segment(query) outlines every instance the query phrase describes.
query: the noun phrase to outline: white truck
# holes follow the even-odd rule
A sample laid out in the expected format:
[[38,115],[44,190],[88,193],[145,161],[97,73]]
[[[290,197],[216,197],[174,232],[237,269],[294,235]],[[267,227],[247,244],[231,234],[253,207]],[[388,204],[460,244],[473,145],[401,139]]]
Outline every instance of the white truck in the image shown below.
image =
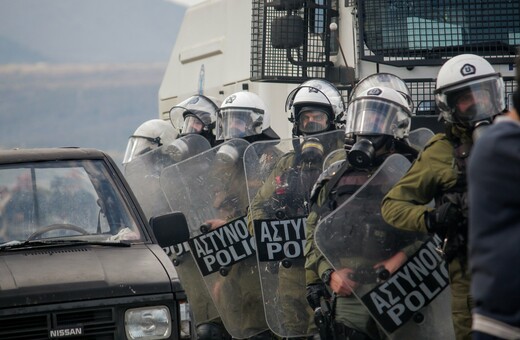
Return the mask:
[[159,116],[167,120],[169,110],[179,102],[197,93],[222,99],[234,92],[244,89],[257,93],[266,103],[270,111],[272,128],[282,137],[290,137],[291,127],[284,110],[286,98],[290,91],[305,80],[317,77],[327,79],[343,91],[346,101],[350,89],[361,79],[374,73],[393,73],[406,81],[415,103],[415,116],[412,121],[412,129],[425,125],[434,130],[440,129],[433,97],[435,78],[440,66],[452,56],[463,53],[472,53],[485,57],[505,79],[507,95],[513,91],[514,59],[517,53],[516,46],[520,44],[520,2],[511,0],[446,0],[433,2],[428,0],[208,0],[187,9],[159,91]]

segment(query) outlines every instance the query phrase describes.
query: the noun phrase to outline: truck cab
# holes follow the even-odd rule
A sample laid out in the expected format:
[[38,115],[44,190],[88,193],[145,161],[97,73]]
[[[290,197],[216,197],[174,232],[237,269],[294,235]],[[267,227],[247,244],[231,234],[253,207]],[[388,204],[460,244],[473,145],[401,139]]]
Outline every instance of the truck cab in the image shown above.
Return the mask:
[[71,337],[86,339],[178,339],[182,337],[182,314],[185,310],[186,297],[171,261],[157,243],[142,211],[117,166],[107,154],[99,150],[75,148],[48,148],[50,149],[0,150],[0,339],[63,339]]

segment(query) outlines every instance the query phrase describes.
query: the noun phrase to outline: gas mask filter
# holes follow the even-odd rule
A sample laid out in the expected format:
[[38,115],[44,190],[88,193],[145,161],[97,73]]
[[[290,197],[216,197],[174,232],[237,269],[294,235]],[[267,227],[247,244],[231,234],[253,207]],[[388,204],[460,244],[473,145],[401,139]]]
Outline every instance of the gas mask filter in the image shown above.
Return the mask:
[[363,136],[356,136],[356,141],[347,154],[347,158],[350,164],[358,168],[363,169],[371,167],[374,163],[376,159],[376,151],[382,148],[388,141],[391,136],[385,135],[367,135]]
[[370,167],[373,163],[375,156],[375,149],[373,143],[369,140],[364,138],[359,140],[355,143],[347,154],[347,158],[350,164],[351,164],[355,167],[364,169]]
[[235,164],[238,160],[240,156],[238,150],[234,146],[227,144],[223,144],[219,149],[216,154],[216,161],[218,165],[225,166],[231,166]]
[[324,150],[323,146],[317,138],[312,138],[312,137],[307,139],[303,142],[302,147],[301,156],[302,162],[306,163],[317,164],[322,164],[324,156]]
[[185,159],[189,153],[189,147],[184,138],[180,138],[173,141],[167,148],[167,152],[172,158],[175,162],[179,162]]

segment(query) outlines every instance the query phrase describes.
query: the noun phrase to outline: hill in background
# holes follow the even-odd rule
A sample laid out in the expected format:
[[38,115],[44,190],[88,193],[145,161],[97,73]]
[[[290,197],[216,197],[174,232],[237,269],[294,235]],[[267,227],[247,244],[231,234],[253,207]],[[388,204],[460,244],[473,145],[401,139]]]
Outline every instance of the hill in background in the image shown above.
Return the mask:
[[128,138],[140,124],[149,119],[158,118],[158,93],[162,78],[181,23],[185,8],[163,0],[0,0],[0,148],[27,147],[70,146],[93,147],[107,151],[121,164]]
[[0,148],[73,146],[92,147],[107,151],[120,164],[123,158],[128,138],[142,122],[158,117],[157,92],[166,64],[90,65],[56,65],[40,64],[38,65],[20,65],[0,66]]

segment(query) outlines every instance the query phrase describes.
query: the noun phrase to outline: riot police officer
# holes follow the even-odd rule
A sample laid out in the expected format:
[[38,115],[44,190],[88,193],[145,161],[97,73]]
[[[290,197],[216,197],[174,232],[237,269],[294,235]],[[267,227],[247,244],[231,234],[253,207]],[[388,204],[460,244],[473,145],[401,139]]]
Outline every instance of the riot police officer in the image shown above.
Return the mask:
[[[288,118],[293,124],[293,138],[277,141],[276,145],[285,153],[276,159],[272,170],[256,194],[250,196],[249,225],[251,233],[264,221],[273,220],[299,224],[307,216],[310,192],[312,185],[321,172],[324,159],[328,154],[343,147],[344,132],[339,127],[344,124],[343,117],[345,108],[342,95],[334,85],[323,79],[312,79],[301,84],[288,95],[286,103],[286,111],[291,112]],[[298,250],[296,255],[286,262],[273,259],[264,262],[259,257],[266,309],[270,328],[279,335],[290,337],[299,336],[301,337],[317,333],[312,317],[312,311],[305,300],[305,278],[303,251]],[[303,249],[304,237],[304,228],[294,234],[285,233],[279,244],[298,244],[298,249]],[[257,235],[257,249],[265,248],[262,243]],[[269,270],[265,271],[266,266]]]
[[[275,140],[280,138],[270,126],[270,113],[265,103],[257,94],[246,91],[241,91],[232,94],[225,98],[217,113],[216,124],[216,139],[218,144],[234,138],[242,139],[250,143],[258,141]],[[219,184],[222,190],[217,196],[214,207],[221,210],[223,218],[219,221],[210,221],[214,228],[224,223],[225,217],[230,215],[230,211],[241,205],[236,202],[248,202],[247,193],[241,190],[235,190],[229,185],[223,182]],[[236,163],[238,155],[242,156],[243,150],[238,153],[231,147],[220,148],[217,154],[219,159],[233,161],[236,166],[233,166],[233,176],[228,176],[227,181],[230,183],[237,181],[236,177],[242,177],[239,181],[245,181],[242,163]],[[277,155],[278,151],[272,147],[266,147],[258,150],[257,157],[263,160],[267,160]],[[218,172],[223,169],[215,166],[213,170]],[[217,164],[225,165],[221,161]],[[238,216],[236,213],[232,216]]]
[[[241,91],[232,94],[225,98],[216,113],[216,126],[215,131],[216,139],[215,156],[205,179],[206,189],[210,194],[214,217],[204,221],[210,232],[244,216],[248,203],[243,161],[245,147],[256,141],[278,139],[278,135],[270,128],[270,113],[264,102],[256,93]],[[248,257],[233,264],[227,270],[225,275],[218,274],[205,278],[220,314],[220,320],[214,320],[210,325],[198,325],[197,332],[199,338],[209,339],[212,333],[223,335],[224,324],[231,334],[249,334],[249,339],[269,339],[274,336],[267,329],[263,307],[261,301],[261,293],[255,257]],[[265,147],[258,150],[257,159],[268,158],[270,153],[277,152],[274,148]]]
[[[502,78],[484,58],[469,53],[450,58],[440,69],[436,83],[435,98],[442,117],[446,122],[446,132],[434,136],[427,144],[419,157],[408,172],[386,195],[382,204],[382,213],[385,220],[390,224],[398,228],[438,234],[441,238],[445,238],[444,250],[449,266],[452,297],[452,309],[453,323],[457,339],[470,339],[472,301],[469,292],[470,275],[467,264],[467,231],[466,162],[473,144],[473,136],[492,121],[495,116],[502,113],[505,107],[504,98],[504,86]],[[428,203],[435,199],[435,208],[428,207]]]
[[[323,217],[333,211],[357,191],[372,175],[390,154],[399,153],[412,161],[419,152],[407,142],[411,121],[411,112],[409,102],[398,92],[391,88],[381,86],[369,88],[358,93],[349,104],[346,117],[346,126],[347,160],[335,162],[321,174],[313,190],[311,201],[311,211],[307,219],[306,232],[307,243],[305,249],[308,299],[314,309],[319,307],[318,303],[323,298],[328,299],[330,290],[335,296],[331,311],[321,317],[327,317],[320,330],[322,337],[334,337],[338,339],[380,339],[385,337],[365,308],[352,294],[352,289],[358,285],[352,274],[352,268],[334,268],[317,247],[314,237],[315,228]],[[396,248],[395,255],[380,263],[392,274],[406,259],[409,254]],[[359,243],[363,240],[350,240],[355,243]],[[360,250],[365,246],[359,244]]]
[[[286,109],[290,114],[288,119],[293,125],[292,133],[294,137],[308,137],[315,136],[312,140],[321,145],[319,134],[339,129],[344,123],[343,119],[345,107],[341,94],[333,84],[323,79],[312,79],[303,83],[291,92],[287,98]],[[305,142],[298,145],[291,151],[283,155],[277,162],[265,183],[256,195],[250,210],[250,220],[264,213],[262,206],[276,196],[276,178],[288,178],[283,175],[300,164],[302,151],[305,151]],[[318,146],[325,155],[338,148],[337,142],[332,145],[324,145]],[[313,181],[308,181],[306,190],[310,193]],[[297,139],[295,143],[301,143]],[[295,190],[298,188],[290,188]]]

